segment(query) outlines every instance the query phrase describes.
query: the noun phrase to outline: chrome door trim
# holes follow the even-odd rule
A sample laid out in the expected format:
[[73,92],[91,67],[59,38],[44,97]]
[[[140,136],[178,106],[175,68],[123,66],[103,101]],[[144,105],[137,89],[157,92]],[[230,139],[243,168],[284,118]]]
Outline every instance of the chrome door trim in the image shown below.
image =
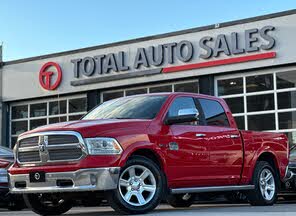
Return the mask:
[[205,137],[207,135],[202,133],[198,133],[194,135],[197,137]]
[[230,137],[231,139],[235,139],[241,137],[237,134],[231,134]]

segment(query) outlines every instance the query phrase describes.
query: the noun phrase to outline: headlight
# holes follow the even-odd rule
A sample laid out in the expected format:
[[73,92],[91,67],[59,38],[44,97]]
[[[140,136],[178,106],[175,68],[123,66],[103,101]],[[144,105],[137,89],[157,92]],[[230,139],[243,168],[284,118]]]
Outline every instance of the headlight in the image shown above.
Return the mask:
[[120,145],[117,141],[116,139],[110,138],[99,137],[95,138],[86,138],[85,141],[87,145],[88,151],[90,155],[108,155],[121,154],[122,150],[121,146]]

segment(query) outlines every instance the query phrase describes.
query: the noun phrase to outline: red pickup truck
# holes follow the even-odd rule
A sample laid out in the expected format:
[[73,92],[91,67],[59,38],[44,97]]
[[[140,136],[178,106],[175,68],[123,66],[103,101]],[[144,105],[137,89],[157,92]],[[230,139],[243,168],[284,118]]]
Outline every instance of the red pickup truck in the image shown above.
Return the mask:
[[209,192],[222,192],[241,191],[246,193],[249,201],[253,205],[271,205],[275,203],[280,182],[286,175],[289,155],[288,141],[285,135],[276,133],[245,131],[238,130],[234,119],[226,103],[221,99],[215,97],[190,93],[158,93],[119,98],[104,103],[95,108],[86,115],[81,120],[44,126],[20,135],[15,148],[16,160],[13,166],[9,169],[10,189],[12,193],[24,194],[25,201],[35,213],[42,215],[54,215],[63,214],[71,208],[74,200],[107,198],[112,208],[123,214],[133,214],[144,213],[154,209],[165,198],[173,207],[188,207],[193,203],[195,194]]

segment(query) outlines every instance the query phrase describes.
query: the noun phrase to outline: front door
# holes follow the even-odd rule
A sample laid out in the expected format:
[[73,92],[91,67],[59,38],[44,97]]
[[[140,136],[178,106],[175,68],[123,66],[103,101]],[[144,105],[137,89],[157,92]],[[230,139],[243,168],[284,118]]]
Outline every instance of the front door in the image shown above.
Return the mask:
[[[203,121],[200,119],[194,122],[170,125],[164,127],[168,127],[168,145],[165,149],[166,159],[167,164],[168,178],[172,187],[181,187],[202,186],[208,184],[208,175],[209,153],[208,146],[205,144],[203,135],[204,129],[202,125]],[[195,109],[199,111],[199,109],[196,105],[196,101],[191,97],[181,96],[183,97],[177,97],[172,103],[168,111],[167,117],[175,117],[180,115],[185,110]]]

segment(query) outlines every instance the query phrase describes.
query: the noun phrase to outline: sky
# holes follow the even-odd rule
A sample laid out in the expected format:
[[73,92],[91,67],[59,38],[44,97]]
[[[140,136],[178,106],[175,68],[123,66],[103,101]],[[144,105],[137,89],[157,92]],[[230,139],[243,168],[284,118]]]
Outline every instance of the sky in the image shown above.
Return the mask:
[[296,0],[204,0],[206,1],[197,0],[104,0],[0,0],[0,43],[3,42],[3,61],[7,61],[41,55],[76,49],[152,35],[164,33],[196,27],[219,23],[292,9],[296,9]]

